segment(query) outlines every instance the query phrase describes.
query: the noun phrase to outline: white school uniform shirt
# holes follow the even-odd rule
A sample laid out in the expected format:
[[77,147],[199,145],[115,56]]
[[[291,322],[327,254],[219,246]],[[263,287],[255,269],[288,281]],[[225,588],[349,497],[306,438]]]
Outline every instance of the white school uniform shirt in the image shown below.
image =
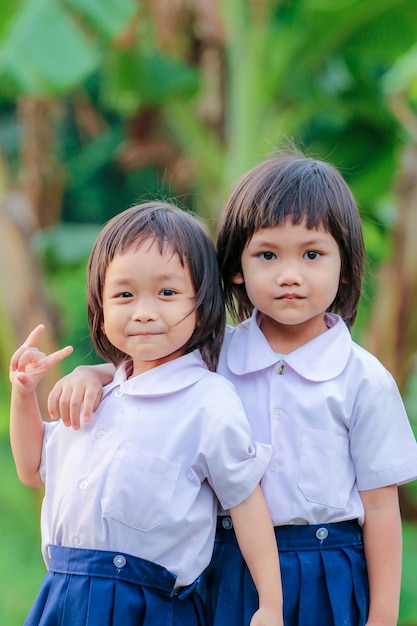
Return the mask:
[[119,367],[112,382],[103,389],[103,397],[92,422],[77,432],[61,423],[46,423],[40,475],[46,484],[41,517],[43,556],[48,565],[48,545],[53,544],[71,547],[123,552],[158,563],[177,575],[176,587],[188,585],[196,579],[210,562],[213,547],[218,503],[216,495],[224,508],[234,507],[250,496],[261,479],[271,455],[271,446],[255,443],[240,400],[228,381],[207,369],[197,350],[132,378],[127,378],[126,365]]
[[233,383],[243,403],[256,440],[273,444],[273,455],[261,483],[274,525],[301,524],[316,524],[356,519],[363,524],[364,510],[359,492],[417,479],[417,445],[396,384],[392,376],[375,357],[353,342],[349,331],[342,319],[334,314],[326,314],[328,330],[285,357],[275,355],[259,327],[260,313],[255,310],[252,317],[235,328],[228,327],[217,371]]

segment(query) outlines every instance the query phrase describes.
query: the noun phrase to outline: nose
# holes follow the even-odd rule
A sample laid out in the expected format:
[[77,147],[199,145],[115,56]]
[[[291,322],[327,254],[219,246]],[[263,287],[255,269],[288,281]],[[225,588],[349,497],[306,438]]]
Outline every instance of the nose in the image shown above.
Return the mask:
[[286,286],[301,285],[303,281],[301,271],[298,263],[294,261],[289,261],[280,263],[279,267],[279,271],[277,277],[277,282],[282,286]]
[[144,323],[155,320],[158,316],[156,308],[152,299],[146,297],[142,297],[138,299],[132,312],[132,320],[137,321]]

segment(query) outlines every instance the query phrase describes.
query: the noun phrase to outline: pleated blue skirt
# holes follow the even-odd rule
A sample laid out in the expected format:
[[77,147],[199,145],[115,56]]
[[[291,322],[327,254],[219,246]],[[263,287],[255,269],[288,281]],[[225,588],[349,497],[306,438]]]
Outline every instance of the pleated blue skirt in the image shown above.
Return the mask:
[[[365,626],[369,608],[368,582],[361,527],[356,521],[332,524],[275,527],[275,532],[278,543],[283,590],[284,626]],[[200,579],[199,590],[203,600],[208,626],[249,626],[250,620],[259,605],[256,589],[239,549],[230,517],[218,518],[215,547],[211,563]]]
[[70,548],[58,546],[50,546],[50,559],[49,570],[45,577],[31,611],[25,621],[23,626],[185,626],[205,626],[201,600],[194,584],[179,591],[174,590],[176,576],[161,566],[143,559],[120,553]]

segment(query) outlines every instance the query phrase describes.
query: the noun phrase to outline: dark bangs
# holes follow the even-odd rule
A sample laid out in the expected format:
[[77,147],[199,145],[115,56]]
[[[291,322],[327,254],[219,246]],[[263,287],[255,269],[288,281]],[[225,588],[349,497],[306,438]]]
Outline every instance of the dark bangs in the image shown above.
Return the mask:
[[255,233],[260,230],[279,226],[289,219],[294,224],[305,222],[308,229],[323,228],[332,235],[338,245],[342,261],[341,279],[336,297],[329,310],[338,313],[350,327],[356,316],[361,290],[364,256],[364,247],[359,214],[353,197],[347,185],[336,169],[326,163],[297,155],[292,156],[284,155],[265,161],[251,170],[241,178],[231,195],[220,223],[217,245],[219,263],[227,307],[236,323],[242,321],[251,315],[253,307],[248,298],[244,284],[234,285],[233,276],[241,270],[240,260],[244,249]]
[[225,310],[216,255],[213,243],[205,227],[195,216],[165,202],[150,202],[135,206],[115,216],[103,228],[94,246],[89,260],[87,272],[87,308],[90,331],[96,350],[106,361],[110,361],[117,365],[130,357],[111,345],[101,328],[103,320],[102,314],[103,306],[102,295],[107,268],[116,255],[125,253],[130,247],[139,246],[146,240],[155,240],[161,253],[168,250],[177,255],[183,265],[187,264],[195,292],[195,303],[191,313],[196,310],[197,322],[193,334],[184,348],[186,353],[198,348],[210,370],[216,370],[224,333],[225,321]]

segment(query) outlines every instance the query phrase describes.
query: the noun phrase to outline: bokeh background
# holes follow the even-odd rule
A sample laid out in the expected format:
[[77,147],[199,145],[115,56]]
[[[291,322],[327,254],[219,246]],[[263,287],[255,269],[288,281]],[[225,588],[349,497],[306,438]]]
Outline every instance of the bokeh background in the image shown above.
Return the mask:
[[[46,351],[71,343],[76,350],[39,390],[44,411],[47,393],[56,380],[79,363],[96,362],[86,326],[84,282],[86,259],[101,224],[134,203],[153,198],[171,199],[206,219],[213,233],[230,188],[238,176],[277,149],[293,145],[312,156],[330,161],[342,172],[360,206],[369,258],[360,315],[353,332],[356,340],[377,355],[397,379],[414,429],[417,425],[417,9],[415,0],[0,0],[0,476],[0,624],[21,626],[45,571],[39,548],[39,510],[42,492],[22,487],[16,478],[8,441],[9,382],[8,365],[12,352],[39,321],[46,324],[42,347]],[[404,562],[400,625],[417,625],[417,487],[413,484],[400,488],[404,531]]]

